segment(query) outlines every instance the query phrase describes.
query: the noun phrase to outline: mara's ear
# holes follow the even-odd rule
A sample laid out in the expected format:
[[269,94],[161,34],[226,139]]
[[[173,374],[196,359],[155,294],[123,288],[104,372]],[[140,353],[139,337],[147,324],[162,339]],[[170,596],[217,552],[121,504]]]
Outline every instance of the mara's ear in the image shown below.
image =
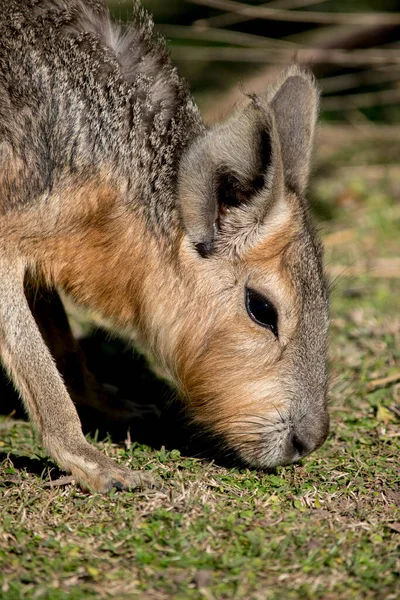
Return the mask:
[[253,97],[249,105],[238,111],[226,122],[212,128],[195,140],[181,159],[178,186],[179,200],[184,229],[200,254],[205,257],[211,254],[219,230],[223,230],[225,239],[234,232],[242,232],[246,234],[263,222],[275,200],[283,195],[284,184],[299,195],[304,192],[308,179],[318,105],[318,92],[312,74],[297,66],[291,66],[282,76],[274,87],[263,97]]
[[184,227],[189,237],[201,256],[206,257],[212,253],[215,236],[229,218],[229,212],[237,207],[243,208],[241,226],[246,227],[248,223],[256,223],[262,220],[268,208],[268,200],[276,189],[277,171],[281,176],[279,141],[271,112],[264,101],[255,98],[248,106],[238,111],[227,121],[214,127],[195,140],[181,160],[178,190],[179,200]]
[[281,153],[284,172],[284,177],[287,187],[300,194],[304,192],[308,181],[318,107],[319,96],[313,75],[308,71],[297,66],[293,65],[286,71],[268,96],[269,103],[273,111],[280,141]]

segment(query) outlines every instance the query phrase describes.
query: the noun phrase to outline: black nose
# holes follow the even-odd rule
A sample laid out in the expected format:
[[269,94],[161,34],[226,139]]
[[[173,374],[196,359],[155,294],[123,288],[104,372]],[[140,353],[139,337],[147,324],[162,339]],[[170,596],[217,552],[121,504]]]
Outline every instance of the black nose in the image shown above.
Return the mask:
[[299,460],[321,446],[326,439],[329,431],[329,416],[327,412],[318,418],[312,415],[306,418],[301,419],[293,428],[287,437],[286,448],[286,458],[288,462],[294,462]]
[[301,437],[298,432],[293,432],[290,437],[288,441],[288,450],[292,455],[292,460],[297,460],[301,458],[312,451],[314,447],[313,443],[309,440],[305,439],[305,437]]

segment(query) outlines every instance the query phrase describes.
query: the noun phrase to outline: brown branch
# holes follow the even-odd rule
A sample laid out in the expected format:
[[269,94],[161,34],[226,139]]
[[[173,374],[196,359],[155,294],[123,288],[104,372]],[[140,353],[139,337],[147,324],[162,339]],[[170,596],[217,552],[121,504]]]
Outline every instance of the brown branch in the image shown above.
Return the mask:
[[324,78],[319,80],[319,84],[321,87],[324,94],[329,93],[330,94],[358,87],[380,83],[386,83],[400,80],[400,65],[395,65],[394,64],[377,67],[373,70],[369,69],[368,70],[356,73],[351,73]]
[[247,47],[266,48],[273,46],[280,48],[292,49],[292,51],[296,51],[302,47],[295,43],[267,37],[235,31],[211,28],[205,29],[198,29],[190,26],[170,25],[162,25],[157,25],[157,29],[168,37],[183,39],[195,39],[213,42],[225,43]]
[[208,7],[236,13],[253,18],[290,22],[309,23],[332,25],[357,25],[362,26],[379,25],[393,25],[400,24],[400,13],[381,12],[369,13],[364,12],[356,13],[331,13],[304,11],[297,12],[279,9],[265,7],[249,6],[245,4],[231,0],[187,0],[191,3]]
[[380,91],[333,97],[323,98],[322,103],[322,109],[325,111],[339,111],[363,108],[368,108],[372,106],[386,106],[396,104],[400,101],[400,89],[390,89]]
[[[201,19],[194,22],[193,26],[197,28],[216,27],[216,28],[229,26],[249,21],[253,19],[253,17],[245,16],[237,12],[229,12],[205,19]],[[320,4],[328,0],[278,0],[266,3],[260,7],[291,10],[290,9],[306,7],[315,4]]]
[[[370,392],[370,391],[374,391],[381,388],[386,387],[399,381],[400,381],[400,372],[398,372],[393,374],[386,377],[377,379],[371,380],[366,384],[366,390]],[[394,411],[398,417],[397,411]]]
[[375,259],[371,264],[365,265],[346,266],[337,264],[328,266],[327,270],[329,277],[348,277],[352,278],[368,274],[370,277],[375,278],[400,279],[400,259],[396,257],[394,258]]
[[[323,40],[319,35],[309,40],[304,51],[323,51],[327,54],[330,49],[340,49],[342,53],[352,51],[356,52],[368,48],[372,52],[371,46],[378,46],[398,39],[398,25],[379,25],[361,28],[353,25],[349,27],[338,26],[328,27],[318,30],[325,33]],[[262,93],[277,74],[283,65],[293,60],[294,55],[289,53],[286,57],[275,60],[276,54],[270,50],[271,58],[265,57],[257,63],[263,68],[242,77],[242,86],[234,85],[228,90],[224,92],[215,91],[212,103],[202,106],[210,123],[225,114],[243,97],[243,89],[250,90],[255,93]],[[313,63],[317,72],[321,75],[343,65],[349,66],[347,56],[341,57],[334,56],[334,62],[326,60],[325,64],[316,60]],[[377,61],[370,61],[368,56],[364,57],[368,60],[358,60],[355,66],[362,68],[374,68],[383,67],[397,62],[385,60],[380,55]],[[254,60],[249,62],[257,64]]]
[[316,64],[344,65],[349,66],[368,66],[375,65],[400,64],[400,52],[396,50],[386,50],[372,49],[348,51],[339,49],[303,48],[296,52],[271,47],[267,50],[254,48],[237,48],[180,46],[170,48],[175,59],[188,60],[232,62],[239,62],[273,64],[285,64],[295,61],[301,64],[311,65]]

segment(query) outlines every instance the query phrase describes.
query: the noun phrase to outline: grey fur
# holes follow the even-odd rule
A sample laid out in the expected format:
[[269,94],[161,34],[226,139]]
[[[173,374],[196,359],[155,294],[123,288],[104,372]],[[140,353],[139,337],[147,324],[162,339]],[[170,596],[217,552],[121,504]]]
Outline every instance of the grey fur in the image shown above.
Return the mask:
[[[103,3],[78,0],[18,1],[0,0],[0,134],[3,158],[13,155],[22,159],[24,166],[23,176],[8,186],[9,197],[2,199],[1,207],[5,210],[28,203],[30,198],[52,192],[54,182],[70,174],[77,178],[86,178],[98,170],[104,162],[109,163],[116,180],[125,184],[127,198],[140,198],[150,226],[168,233],[171,224],[165,222],[165,214],[171,215],[178,162],[181,154],[190,139],[204,128],[198,112],[184,81],[180,79],[171,63],[163,39],[153,44],[153,22],[136,2],[135,25],[128,28],[111,22],[107,11],[100,9]],[[146,178],[132,179],[132,172],[146,172]]]

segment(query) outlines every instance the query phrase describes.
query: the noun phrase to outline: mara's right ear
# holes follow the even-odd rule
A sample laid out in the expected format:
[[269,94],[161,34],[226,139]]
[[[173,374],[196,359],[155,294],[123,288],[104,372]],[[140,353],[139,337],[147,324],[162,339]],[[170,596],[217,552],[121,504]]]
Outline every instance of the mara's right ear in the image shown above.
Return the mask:
[[318,108],[319,95],[313,75],[308,71],[294,65],[286,70],[276,85],[268,94],[268,101],[274,113],[275,123],[279,136],[285,183],[287,187],[299,194],[303,194],[309,178],[310,165]]

